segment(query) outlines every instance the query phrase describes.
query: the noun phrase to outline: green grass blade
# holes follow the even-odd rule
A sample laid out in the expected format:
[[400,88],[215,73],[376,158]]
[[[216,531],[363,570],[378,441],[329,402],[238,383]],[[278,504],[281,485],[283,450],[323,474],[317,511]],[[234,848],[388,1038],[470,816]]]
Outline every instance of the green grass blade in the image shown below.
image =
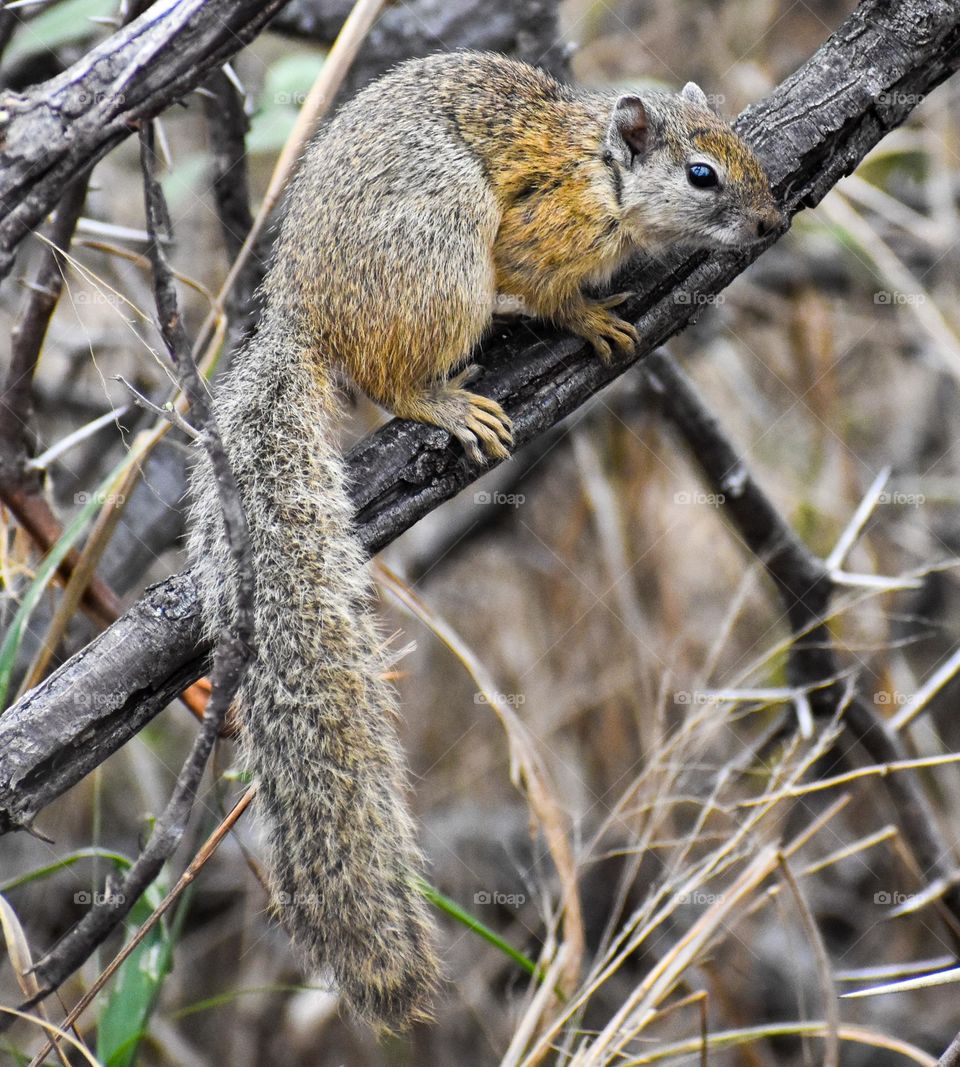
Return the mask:
[[421,879],[417,879],[417,887],[423,896],[440,910],[475,933],[502,952],[529,974],[538,982],[542,982],[544,974],[537,964],[452,900]]
[[0,884],[0,894],[5,894],[11,890],[33,881],[40,880],[66,868],[70,867],[81,860],[89,858],[108,859],[119,869],[128,869],[132,863],[130,859],[122,854],[106,849],[91,846],[76,850],[64,856],[52,863],[39,867]]
[[317,991],[326,992],[328,987],[302,984],[277,984],[261,986],[240,988],[228,991],[196,1002],[185,1006],[170,1013],[169,1018],[178,1019],[233,1003],[239,998],[252,995],[268,993],[294,993],[306,991]]
[[[164,981],[171,970],[174,937],[161,920],[147,934],[142,942],[123,963],[112,983],[97,1029],[97,1057],[107,1067],[132,1067]],[[163,900],[164,890],[155,882],[134,906],[128,927],[131,937]]]

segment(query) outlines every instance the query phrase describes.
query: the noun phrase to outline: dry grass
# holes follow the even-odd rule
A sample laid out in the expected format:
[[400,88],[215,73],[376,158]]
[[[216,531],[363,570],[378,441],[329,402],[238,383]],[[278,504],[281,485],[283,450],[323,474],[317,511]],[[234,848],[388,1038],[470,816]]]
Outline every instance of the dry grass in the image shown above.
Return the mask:
[[[339,1018],[329,992],[303,983],[245,854],[257,855],[259,827],[250,812],[201,870],[182,916],[139,1063],[232,1065],[557,1064],[861,1065],[934,1064],[960,1025],[949,985],[841,1001],[839,993],[950,966],[956,933],[902,835],[882,779],[892,773],[913,775],[927,793],[945,840],[955,849],[960,786],[957,774],[958,492],[960,326],[957,87],[941,87],[872,156],[676,342],[675,349],[755,473],[804,541],[846,579],[829,623],[846,679],[895,725],[911,757],[899,768],[872,766],[837,742],[841,724],[812,721],[785,676],[789,634],[776,596],[636,384],[616,386],[570,423],[529,475],[501,500],[495,473],[390,546],[381,569],[385,618],[417,646],[398,663],[405,732],[432,884],[538,963],[539,983],[464,926],[443,920],[448,983],[434,1023],[387,1045]],[[843,13],[825,4],[597,4],[566,4],[567,31],[584,45],[575,66],[588,81],[698,78],[731,115],[807,57]],[[149,284],[136,243],[95,238],[76,245],[38,379],[43,449],[128,399],[112,376],[122,374],[153,396],[166,379],[152,329]],[[147,813],[159,811],[194,728],[182,709],[174,708],[41,817],[53,845],[24,836],[0,838],[1,882],[92,844],[134,855]],[[193,283],[181,292],[196,337],[227,272],[204,182],[189,182],[189,162],[203,156],[202,121],[192,112],[164,120],[174,159],[175,266]],[[55,874],[9,888],[3,926],[19,957],[0,973],[0,1002],[16,1004],[29,961],[81,914],[74,895],[99,887],[111,861],[84,858]],[[50,465],[52,495],[62,514],[74,512],[79,491],[134,471],[167,429],[136,439],[83,434]],[[88,213],[119,226],[142,226],[134,158],[122,147],[97,167]],[[177,870],[185,867],[239,788],[226,745]],[[18,594],[37,562],[11,524],[0,541],[0,579]],[[240,66],[251,86],[289,45],[263,40]],[[120,946],[112,943],[63,994],[72,1005]],[[64,608],[43,624],[75,646],[88,636]],[[4,1050],[32,1055],[40,1043],[34,1024],[19,1023]],[[183,563],[173,544],[137,576],[141,586]],[[360,401],[344,431],[348,440],[379,417]],[[19,295],[8,286],[0,299],[0,333],[7,334]],[[79,1028],[92,1049],[101,996]],[[778,746],[761,746],[774,724],[790,724]],[[268,162],[259,159],[254,174],[266,189]]]

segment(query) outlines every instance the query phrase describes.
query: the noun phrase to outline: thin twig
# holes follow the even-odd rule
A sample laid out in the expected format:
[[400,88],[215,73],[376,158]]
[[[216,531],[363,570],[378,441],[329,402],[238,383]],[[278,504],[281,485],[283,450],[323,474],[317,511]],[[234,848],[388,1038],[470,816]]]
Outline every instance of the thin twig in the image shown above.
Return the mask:
[[171,797],[148,843],[119,884],[98,903],[42,958],[35,969],[42,992],[29,1001],[31,1007],[74,972],[121,922],[179,844],[185,830],[199,783],[227,712],[252,655],[254,631],[254,569],[246,519],[233,473],[222,444],[207,394],[190,353],[189,343],[179,313],[174,282],[163,250],[156,236],[162,229],[169,230],[167,211],[161,188],[153,173],[154,159],[152,131],[149,126],[141,131],[141,148],[147,228],[152,237],[150,250],[160,331],[200,430],[201,439],[215,473],[226,537],[235,571],[234,619],[221,636],[214,658],[212,677],[213,692],[207,704],[202,725],[178,779]]
[[[257,786],[253,785],[241,796],[200,849],[172,888],[92,984],[62,1022],[61,1026],[63,1030],[74,1026],[80,1017],[101,990],[197,876],[256,795]],[[49,1048],[49,1043],[38,1052],[28,1067],[40,1067]]]
[[116,425],[131,409],[131,405],[125,405],[109,411],[87,423],[61,438],[43,452],[28,462],[28,467],[40,471],[46,471],[55,460],[80,443],[109,425]]
[[172,403],[161,407],[145,396],[121,375],[117,375],[113,378],[120,382],[131,394],[134,403],[145,410],[149,411],[161,419],[168,421],[174,427],[181,430],[189,439],[195,441],[199,439],[200,435],[196,428],[192,426]]

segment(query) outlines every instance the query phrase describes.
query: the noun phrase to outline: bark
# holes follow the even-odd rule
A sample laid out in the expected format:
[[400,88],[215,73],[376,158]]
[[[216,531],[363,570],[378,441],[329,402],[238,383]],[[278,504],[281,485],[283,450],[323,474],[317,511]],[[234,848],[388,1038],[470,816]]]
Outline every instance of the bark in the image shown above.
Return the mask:
[[141,16],[102,42],[64,73],[23,93],[5,92],[0,113],[0,279],[10,272],[17,244],[51,211],[67,185],[97,162],[144,121],[174,103],[248,43],[283,5],[282,0],[159,0]]

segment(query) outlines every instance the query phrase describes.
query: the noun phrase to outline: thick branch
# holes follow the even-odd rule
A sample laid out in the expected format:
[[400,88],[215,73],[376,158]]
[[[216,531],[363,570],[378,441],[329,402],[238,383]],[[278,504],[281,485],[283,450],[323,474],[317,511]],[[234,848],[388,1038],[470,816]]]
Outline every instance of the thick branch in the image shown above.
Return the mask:
[[[914,103],[960,66],[960,9],[945,0],[867,0],[804,66],[739,120],[739,128],[756,145],[789,212],[816,202],[890,130],[904,120]],[[0,719],[0,829],[31,820],[53,794],[66,790],[88,771],[93,740],[86,740],[84,769],[74,768],[75,736],[59,741],[45,725],[76,703],[78,660],[96,670],[104,691],[115,695],[111,708],[141,716],[140,695],[144,690],[153,698],[175,695],[190,663],[197,672],[207,652],[200,643],[198,610],[189,578],[180,576],[155,587],[124,617]],[[359,535],[368,551],[377,551],[480,475],[441,430],[395,420],[362,442],[349,456]],[[489,342],[481,361],[487,369],[478,389],[500,400],[513,419],[518,444],[526,443],[571,412],[629,366],[603,367],[580,342],[542,327],[524,325]],[[642,338],[636,358],[642,358],[687,324],[699,303],[678,298],[678,292],[716,293],[738,275],[758,253],[677,258],[651,272],[635,271],[627,281],[639,293],[624,310],[637,324]],[[162,633],[162,614],[172,595],[178,598],[177,618],[169,623],[167,644],[151,644],[161,634],[154,628],[145,640],[138,630],[138,613],[153,617]],[[57,778],[39,794],[34,769],[42,764]],[[106,730],[99,756],[103,760],[116,748],[115,735]],[[96,735],[96,721],[88,720],[89,733]],[[11,754],[28,747],[32,757]]]
[[62,194],[64,187],[108,153],[140,123],[174,103],[248,43],[282,6],[285,0],[159,0],[141,16],[97,46],[64,73],[22,94],[5,93],[0,120],[0,278],[9,272],[17,244],[45,217]]
[[[435,0],[408,0],[404,4],[387,7],[371,32],[345,83],[347,92],[353,92],[400,61],[455,47],[494,51],[511,54],[560,76],[565,72],[567,56],[557,22],[557,0],[475,0],[471,3],[439,3]],[[332,43],[352,7],[352,0],[290,0],[272,25],[273,30],[326,44]]]

